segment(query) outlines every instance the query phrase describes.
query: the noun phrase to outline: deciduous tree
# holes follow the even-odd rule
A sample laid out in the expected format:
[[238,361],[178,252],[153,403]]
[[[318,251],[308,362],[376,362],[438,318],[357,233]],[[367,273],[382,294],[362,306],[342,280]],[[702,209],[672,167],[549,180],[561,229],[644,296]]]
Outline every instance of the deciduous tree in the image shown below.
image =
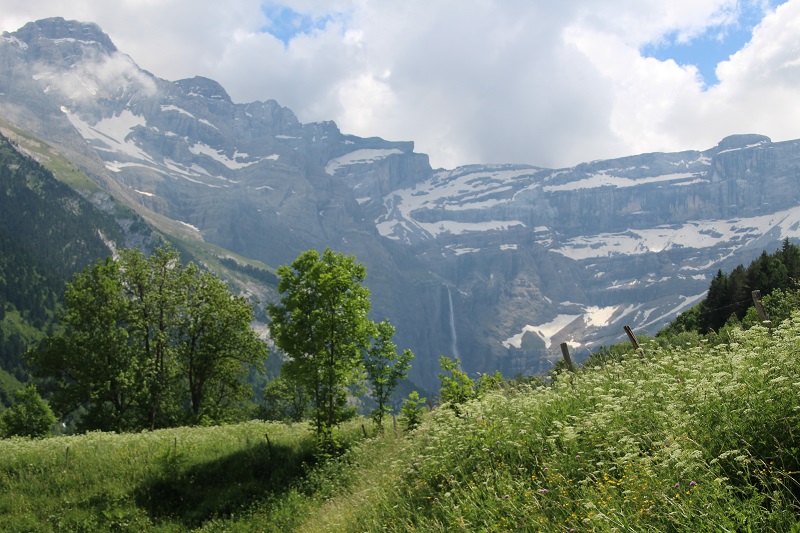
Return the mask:
[[248,367],[266,358],[266,348],[249,325],[253,311],[243,298],[232,295],[221,280],[191,264],[184,267],[173,249],[161,248],[148,258],[136,250],[121,251],[119,261],[108,259],[83,270],[67,287],[63,317],[64,333],[46,338],[28,357],[32,371],[54,389],[53,404],[63,415],[82,404],[87,411],[81,422],[81,429],[125,430],[164,427],[196,422],[202,417],[218,420],[224,419],[225,412],[249,393],[243,382]]
[[272,304],[268,308],[271,319],[271,336],[288,357],[282,369],[287,379],[306,389],[313,398],[313,415],[317,434],[324,440],[331,438],[331,430],[340,420],[344,412],[348,386],[359,381],[363,372],[362,352],[368,348],[372,324],[367,316],[370,308],[369,291],[363,284],[367,271],[353,256],[337,253],[327,248],[321,256],[315,249],[304,252],[290,265],[282,265],[277,271],[280,278],[278,289],[282,296],[279,304]]
[[34,386],[30,385],[16,391],[15,396],[16,400],[14,405],[5,410],[0,417],[0,434],[7,437],[16,436],[21,436],[35,438],[41,438],[48,434],[57,421],[50,407],[40,396]]
[[388,321],[384,320],[376,325],[376,334],[373,344],[365,353],[364,363],[368,381],[371,386],[372,396],[376,401],[378,405],[372,416],[378,426],[382,427],[383,418],[390,410],[388,404],[390,396],[396,387],[399,381],[405,377],[414,355],[410,350],[404,350],[402,354],[397,354],[397,346],[391,341],[396,329]]

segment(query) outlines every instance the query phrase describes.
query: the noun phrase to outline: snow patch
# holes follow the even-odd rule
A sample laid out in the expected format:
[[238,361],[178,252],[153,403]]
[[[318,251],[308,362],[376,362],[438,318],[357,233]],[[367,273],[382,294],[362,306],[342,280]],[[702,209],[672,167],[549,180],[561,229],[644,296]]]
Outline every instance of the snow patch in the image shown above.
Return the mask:
[[[93,125],[86,122],[67,110],[66,115],[72,124],[85,140],[104,145],[99,147],[96,143],[95,148],[102,151],[122,153],[132,158],[153,162],[149,155],[128,138],[133,129],[139,127],[146,127],[146,121],[144,117],[137,115],[126,109],[114,116],[102,119]],[[62,106],[62,111],[66,110]]]
[[190,152],[196,155],[205,155],[220,163],[228,168],[232,170],[237,170],[251,166],[260,162],[260,158],[249,162],[243,162],[239,161],[240,158],[247,157],[247,154],[240,154],[236,151],[233,159],[227,157],[223,151],[216,150],[210,146],[196,141],[189,149]]
[[[576,260],[605,257],[621,254],[632,255],[669,250],[676,247],[697,249],[708,248],[725,243],[743,246],[776,228],[780,229],[780,238],[800,238],[800,206],[783,211],[754,217],[725,220],[690,221],[679,226],[663,226],[646,229],[632,229],[619,233],[605,233],[569,239],[553,251]],[[707,267],[682,266],[680,270],[702,270]]]
[[462,255],[468,253],[476,253],[481,251],[481,249],[479,248],[453,248],[452,250],[457,256]]
[[199,234],[201,233],[199,229],[195,226],[189,223],[182,221],[178,220],[177,222],[193,230]]
[[330,175],[334,175],[339,168],[350,165],[371,163],[389,156],[404,153],[398,149],[362,149],[348,153],[336,158],[329,160],[324,171]]
[[15,37],[8,35],[0,35],[0,41],[9,42],[7,43],[13,44],[17,46],[22,50],[26,50],[28,48],[28,44]]
[[609,325],[611,317],[617,310],[617,306],[600,307],[594,306],[585,308],[584,320],[587,326],[594,327],[603,327]]
[[507,348],[521,348],[523,336],[528,332],[532,332],[538,335],[544,341],[547,348],[552,348],[552,337],[565,328],[582,315],[569,315],[563,314],[557,316],[554,320],[538,326],[526,325],[521,332],[505,340],[501,344]]
[[566,191],[572,191],[582,189],[589,189],[610,186],[620,188],[632,187],[652,183],[670,181],[685,180],[691,178],[695,178],[696,174],[692,173],[680,173],[635,179],[628,178],[609,175],[604,172],[600,172],[589,177],[564,184],[544,186],[543,189],[545,192]]
[[195,118],[193,114],[177,106],[173,105],[161,105],[160,108],[162,112],[166,112],[173,111],[183,114],[192,118]]

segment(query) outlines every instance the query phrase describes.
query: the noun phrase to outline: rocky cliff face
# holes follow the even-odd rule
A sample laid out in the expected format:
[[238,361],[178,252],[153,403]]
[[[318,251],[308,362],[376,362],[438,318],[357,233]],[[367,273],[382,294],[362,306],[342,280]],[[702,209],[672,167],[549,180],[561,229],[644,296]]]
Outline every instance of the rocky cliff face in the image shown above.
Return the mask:
[[651,333],[702,296],[715,270],[744,262],[785,237],[800,237],[800,142],[775,143],[758,135],[731,136],[712,149],[668,154],[647,154],[553,170],[521,165],[483,165],[435,171],[411,143],[344,135],[332,122],[301,124],[290,110],[273,101],[236,104],[215,81],[199,77],[170,83],[141,70],[94,25],[49,18],[0,36],[0,115],[52,142],[110,192],[153,220],[177,223],[197,238],[274,266],[292,261],[303,249],[328,247],[354,254],[367,265],[375,318],[387,317],[398,327],[397,344],[418,354],[411,378],[426,386],[435,387],[438,355],[458,355],[468,371],[538,372],[546,369],[565,340],[577,351],[620,337],[624,323]]

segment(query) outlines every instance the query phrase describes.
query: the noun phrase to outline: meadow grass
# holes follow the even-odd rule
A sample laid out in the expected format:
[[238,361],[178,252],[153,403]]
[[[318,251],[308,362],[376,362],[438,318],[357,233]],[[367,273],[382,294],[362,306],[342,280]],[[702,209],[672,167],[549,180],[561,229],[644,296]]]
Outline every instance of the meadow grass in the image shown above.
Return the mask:
[[647,359],[631,356],[595,369],[559,374],[551,387],[516,387],[498,390],[455,411],[444,407],[432,412],[410,442],[386,459],[368,505],[358,505],[338,531],[631,531],[725,531],[790,532],[798,521],[800,438],[800,315],[772,332],[762,328],[736,332],[732,344],[716,346],[670,347],[646,346]]
[[443,406],[426,415],[422,426],[407,435],[387,429],[385,434],[363,439],[360,419],[350,423],[342,431],[347,450],[341,456],[316,464],[313,438],[307,426],[256,422],[208,428],[187,428],[121,435],[98,433],[33,441],[14,439],[0,442],[0,531],[410,531],[677,532],[681,531],[800,532],[800,314],[772,331],[759,327],[747,331],[733,330],[730,344],[673,346],[645,345],[646,359],[630,354],[595,368],[560,373],[548,387],[509,383],[461,406],[458,412]]
[[[40,440],[12,439],[0,440],[0,531],[181,531],[195,529],[228,530],[237,524],[236,530],[283,531],[294,528],[314,500],[308,480],[316,464],[315,439],[307,424],[288,425],[253,421],[236,425],[169,429],[142,433],[120,434],[96,432],[78,436],[59,437]],[[343,427],[341,434],[346,445],[359,437],[362,428],[354,423]]]

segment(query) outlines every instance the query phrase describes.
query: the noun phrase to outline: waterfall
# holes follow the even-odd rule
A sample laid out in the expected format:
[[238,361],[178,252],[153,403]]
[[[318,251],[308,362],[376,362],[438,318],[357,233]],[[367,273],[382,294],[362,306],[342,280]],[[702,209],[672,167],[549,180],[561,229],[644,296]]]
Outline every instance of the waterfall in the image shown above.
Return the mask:
[[450,322],[451,339],[452,345],[451,343],[452,356],[456,359],[460,360],[460,356],[458,351],[457,342],[457,338],[455,326],[454,312],[451,291],[449,285],[447,287],[450,315],[449,324]]

